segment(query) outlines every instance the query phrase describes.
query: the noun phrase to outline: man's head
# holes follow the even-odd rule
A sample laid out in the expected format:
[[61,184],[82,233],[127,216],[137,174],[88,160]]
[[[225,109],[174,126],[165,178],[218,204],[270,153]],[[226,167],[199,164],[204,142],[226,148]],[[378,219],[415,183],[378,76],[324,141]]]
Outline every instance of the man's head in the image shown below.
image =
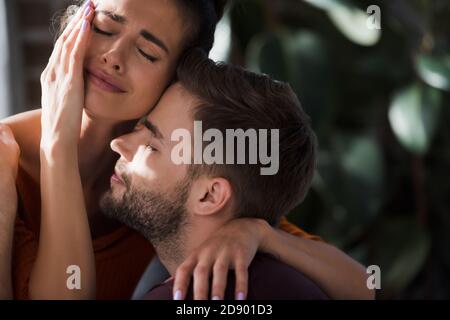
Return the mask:
[[[154,243],[182,236],[189,226],[196,232],[202,229],[218,227],[230,219],[240,217],[253,217],[267,220],[271,225],[276,225],[279,219],[303,200],[312,180],[315,164],[316,141],[307,116],[303,111],[296,96],[288,85],[274,81],[267,76],[252,73],[235,66],[215,63],[194,50],[181,64],[178,71],[178,82],[168,89],[154,110],[136,128],[134,132],[114,140],[111,145],[114,151],[121,155],[116,167],[116,175],[112,179],[112,187],[102,200],[103,209],[108,214],[122,221],[141,232]],[[203,130],[214,129],[224,136],[222,153],[224,158],[231,152],[226,145],[227,129],[278,129],[278,149],[270,145],[263,146],[273,152],[279,151],[279,168],[275,175],[261,175],[261,159],[255,164],[198,164],[174,164],[173,151],[181,143],[171,139],[174,132],[184,129],[191,134],[192,149],[187,151],[194,153],[194,121],[201,121]],[[266,142],[271,141],[271,137],[262,138],[258,136],[259,149]],[[245,155],[234,154],[235,158],[249,159],[248,147]],[[206,149],[210,142],[204,141],[202,147]]]

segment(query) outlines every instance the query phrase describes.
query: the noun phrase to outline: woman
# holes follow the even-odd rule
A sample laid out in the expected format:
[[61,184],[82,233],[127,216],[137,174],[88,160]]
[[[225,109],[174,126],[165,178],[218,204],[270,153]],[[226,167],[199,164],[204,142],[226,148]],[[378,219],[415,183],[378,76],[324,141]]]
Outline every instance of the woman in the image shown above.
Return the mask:
[[[75,15],[58,40],[41,79],[43,89],[42,109],[12,117],[3,121],[10,126],[21,149],[18,178],[19,212],[15,232],[13,275],[16,298],[68,298],[128,299],[137,281],[154,254],[152,247],[138,234],[104,217],[100,212],[98,202],[100,196],[107,189],[116,158],[108,146],[112,139],[132,129],[136,121],[152,108],[172,79],[177,63],[183,52],[194,46],[201,46],[208,52],[212,45],[214,29],[223,6],[212,1],[98,0],[95,6],[89,2]],[[236,295],[246,297],[246,270],[258,247],[278,256],[284,261],[302,271],[323,288],[333,298],[369,298],[373,295],[365,286],[365,273],[361,266],[334,248],[318,241],[309,241],[310,236],[284,221],[281,228],[300,237],[293,237],[281,231],[270,229],[259,221],[248,219],[231,223],[203,246],[180,267],[176,275],[175,291],[185,292],[192,272],[196,289],[195,298],[207,298],[209,273],[213,272],[213,296],[223,296],[226,277],[216,266],[235,267],[237,276]],[[82,273],[80,290],[67,290],[67,268],[72,265],[79,266]],[[278,240],[268,244],[262,242],[269,232]]]

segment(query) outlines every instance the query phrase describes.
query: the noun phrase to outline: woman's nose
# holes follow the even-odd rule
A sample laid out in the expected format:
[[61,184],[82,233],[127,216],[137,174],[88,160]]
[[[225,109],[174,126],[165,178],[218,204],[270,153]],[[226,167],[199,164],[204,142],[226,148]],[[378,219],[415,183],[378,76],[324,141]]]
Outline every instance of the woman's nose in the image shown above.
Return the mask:
[[125,66],[123,62],[123,59],[119,50],[119,48],[115,48],[103,54],[102,58],[103,62],[111,72],[122,74],[123,74],[125,70]]

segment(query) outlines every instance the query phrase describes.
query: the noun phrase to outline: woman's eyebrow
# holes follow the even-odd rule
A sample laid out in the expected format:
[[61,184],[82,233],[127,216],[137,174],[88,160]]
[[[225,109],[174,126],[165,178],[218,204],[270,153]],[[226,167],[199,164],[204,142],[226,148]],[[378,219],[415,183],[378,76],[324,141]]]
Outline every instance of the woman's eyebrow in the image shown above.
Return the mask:
[[[168,48],[163,41],[150,32],[144,29],[140,31],[140,35],[145,39],[150,42],[151,42],[159,47],[167,53],[165,54],[169,54]],[[106,16],[112,20],[116,22],[121,24],[125,24],[127,23],[127,19],[123,16],[119,15],[107,10],[99,10],[98,13]]]
[[140,35],[145,39],[148,41],[153,43],[158,46],[166,52],[166,54],[169,54],[169,51],[167,47],[162,40],[161,40],[148,31],[146,30],[141,30]]
[[116,22],[121,24],[125,24],[127,23],[127,19],[123,16],[119,15],[107,10],[100,10],[96,13],[102,14],[108,17],[112,20]]

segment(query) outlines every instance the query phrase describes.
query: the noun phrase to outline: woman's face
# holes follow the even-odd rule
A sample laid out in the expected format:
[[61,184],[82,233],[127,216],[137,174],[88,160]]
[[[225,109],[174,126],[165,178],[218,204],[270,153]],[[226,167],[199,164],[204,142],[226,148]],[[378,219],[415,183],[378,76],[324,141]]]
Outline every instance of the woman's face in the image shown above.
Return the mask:
[[183,47],[183,40],[185,36],[184,21],[174,0],[98,0],[96,4],[96,15],[93,21],[92,34],[84,63],[85,69],[86,93],[86,109],[89,115],[98,118],[119,121],[138,119],[148,112],[156,103],[171,79]]

